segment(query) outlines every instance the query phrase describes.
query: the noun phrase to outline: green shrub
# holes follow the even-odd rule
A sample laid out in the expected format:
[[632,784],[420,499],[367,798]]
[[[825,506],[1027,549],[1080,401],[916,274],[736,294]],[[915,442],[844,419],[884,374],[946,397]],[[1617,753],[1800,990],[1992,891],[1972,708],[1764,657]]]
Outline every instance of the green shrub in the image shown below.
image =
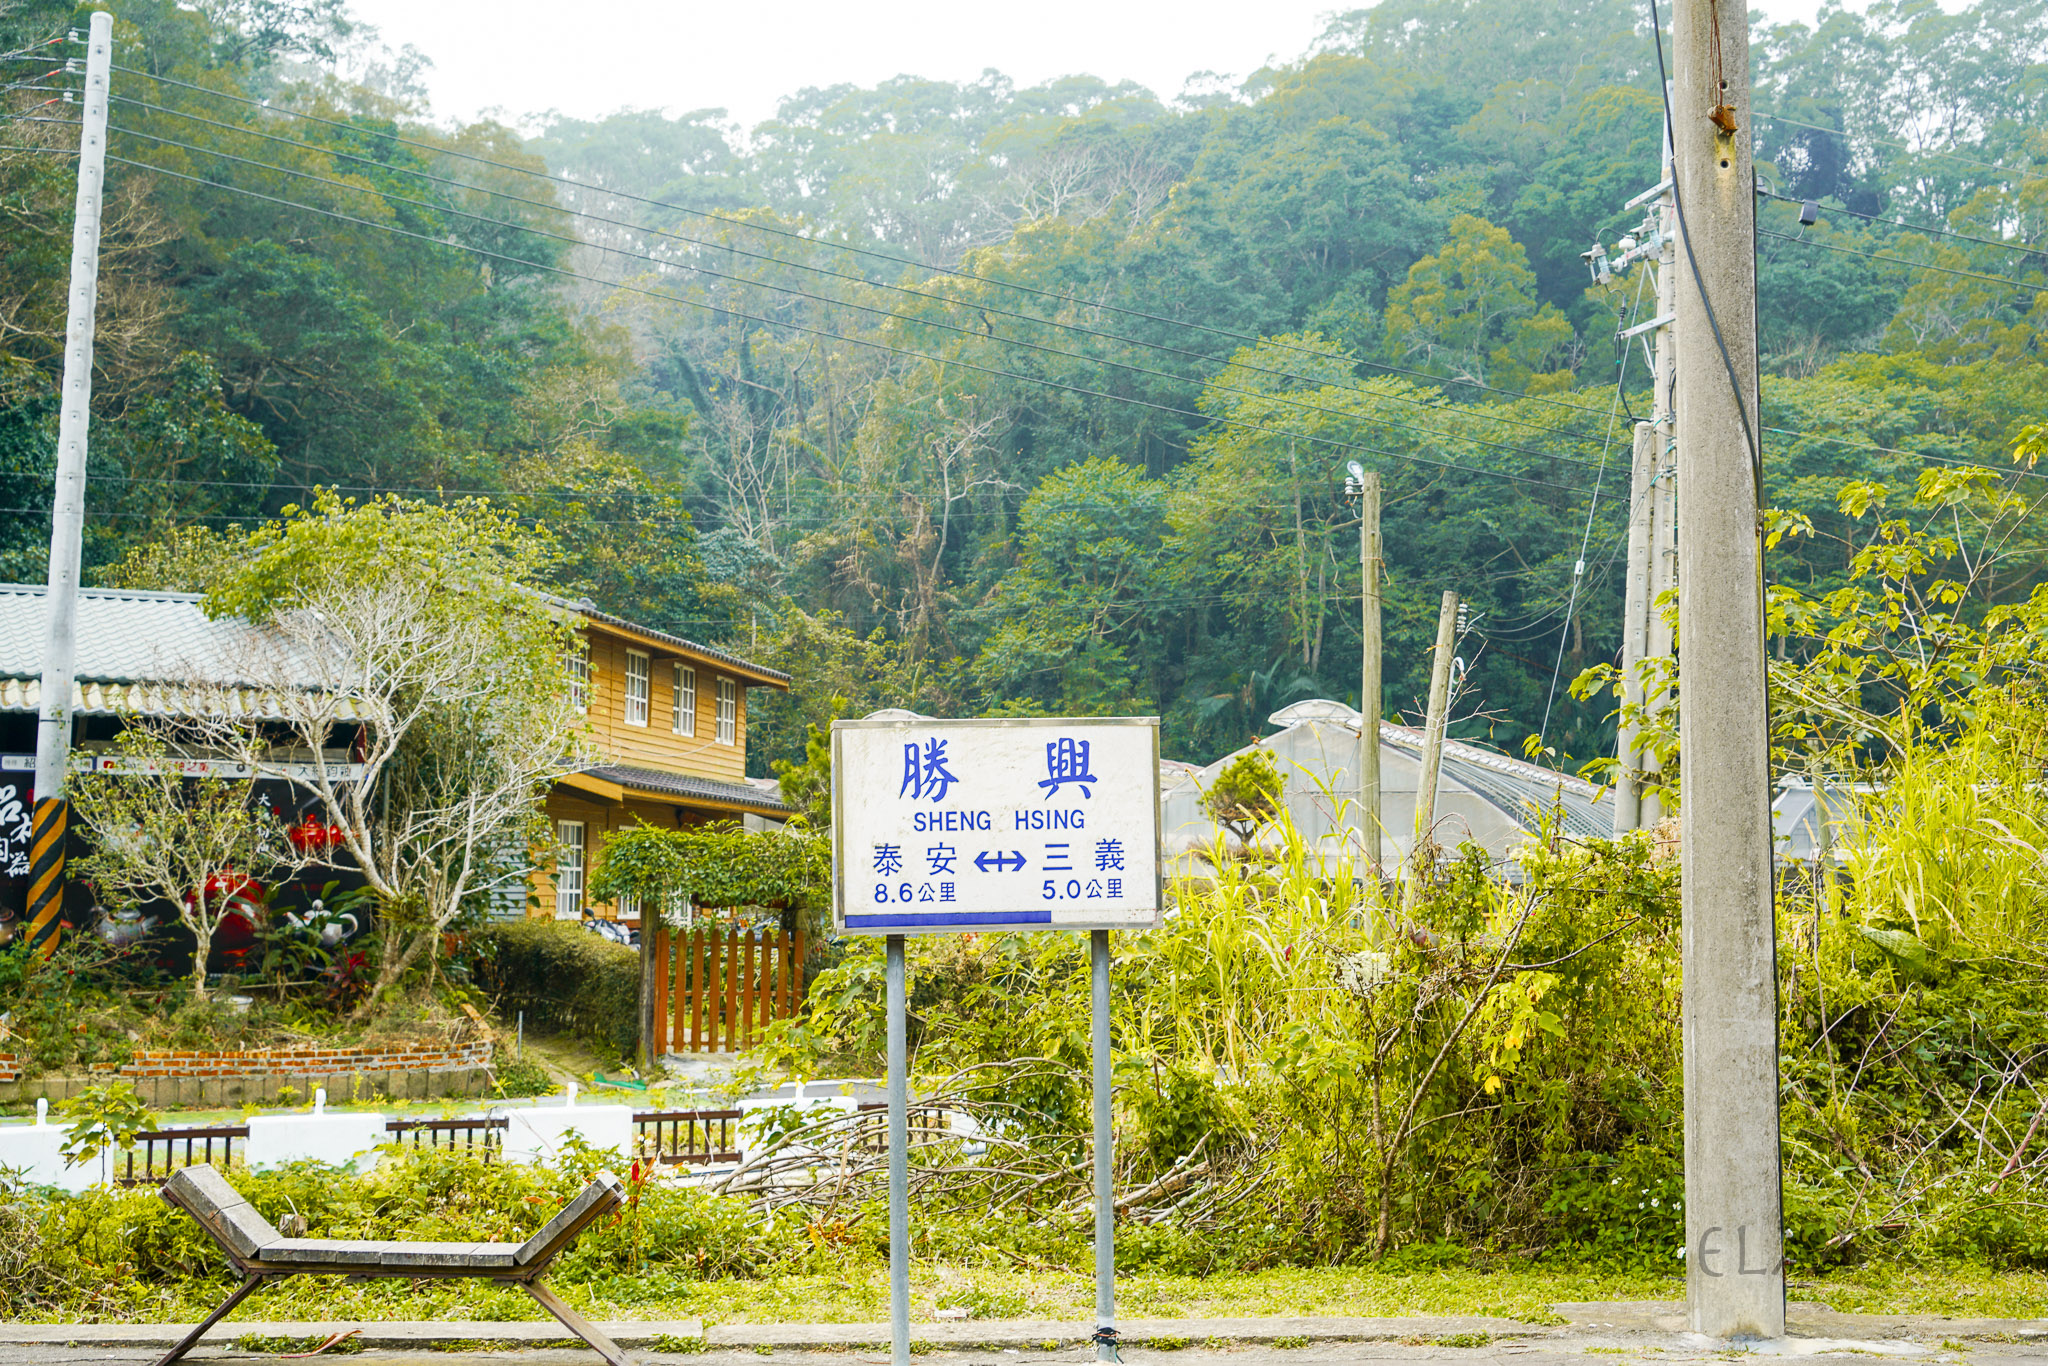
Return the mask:
[[558,1089],[543,1066],[529,1059],[520,1058],[513,1060],[496,1062],[493,1068],[497,1094],[506,1098],[518,1098],[551,1095]]
[[603,940],[575,924],[539,919],[525,919],[480,927],[468,937],[467,956],[476,982],[493,997],[501,1014],[524,1011],[529,1025],[539,1030],[572,1033],[627,1059],[636,1053],[639,1037],[640,955],[630,948]]

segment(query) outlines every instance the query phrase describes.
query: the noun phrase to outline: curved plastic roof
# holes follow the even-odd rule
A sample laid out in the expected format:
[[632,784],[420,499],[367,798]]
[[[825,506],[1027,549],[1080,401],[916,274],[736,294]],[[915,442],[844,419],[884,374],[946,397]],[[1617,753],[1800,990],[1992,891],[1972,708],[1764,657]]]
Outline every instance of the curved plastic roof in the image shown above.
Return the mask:
[[[1356,840],[1358,712],[1342,703],[1317,699],[1294,704],[1269,718],[1281,730],[1211,764],[1170,777],[1163,772],[1163,827],[1169,854],[1187,854],[1213,846],[1221,831],[1200,809],[1200,795],[1228,762],[1256,748],[1272,753],[1285,780],[1285,805],[1298,832],[1330,852]],[[1448,849],[1469,841],[1484,847],[1495,860],[1506,863],[1551,810],[1557,810],[1563,834],[1579,839],[1609,835],[1612,814],[1596,805],[1597,788],[1587,781],[1464,743],[1446,741],[1438,785],[1433,838]],[[1421,730],[1382,722],[1379,731],[1384,858],[1403,858],[1413,840],[1414,816],[1424,739]]]

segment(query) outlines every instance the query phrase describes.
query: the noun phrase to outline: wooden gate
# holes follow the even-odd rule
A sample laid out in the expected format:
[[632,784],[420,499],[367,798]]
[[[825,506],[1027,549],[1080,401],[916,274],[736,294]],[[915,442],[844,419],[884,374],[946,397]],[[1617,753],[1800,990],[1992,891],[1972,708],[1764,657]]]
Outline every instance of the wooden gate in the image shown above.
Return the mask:
[[769,1022],[793,1015],[805,995],[803,932],[750,931],[714,926],[675,931],[659,925],[652,935],[651,1027],[647,1053],[657,1059],[665,1053],[738,1051],[754,1045]]

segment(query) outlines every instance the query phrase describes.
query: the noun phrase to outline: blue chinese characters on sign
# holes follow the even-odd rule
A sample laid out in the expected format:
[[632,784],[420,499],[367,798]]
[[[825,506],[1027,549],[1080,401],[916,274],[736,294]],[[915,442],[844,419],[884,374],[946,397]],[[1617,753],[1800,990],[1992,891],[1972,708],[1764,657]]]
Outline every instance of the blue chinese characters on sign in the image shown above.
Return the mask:
[[1062,737],[1046,744],[1046,753],[1048,777],[1037,785],[1045,791],[1045,800],[1050,800],[1065,785],[1071,783],[1079,787],[1083,797],[1092,797],[1092,789],[1085,785],[1099,782],[1090,769],[1090,742]]
[[903,746],[904,768],[902,784],[898,795],[939,802],[958,780],[946,767],[946,740],[930,739],[925,742],[921,752],[916,741]]

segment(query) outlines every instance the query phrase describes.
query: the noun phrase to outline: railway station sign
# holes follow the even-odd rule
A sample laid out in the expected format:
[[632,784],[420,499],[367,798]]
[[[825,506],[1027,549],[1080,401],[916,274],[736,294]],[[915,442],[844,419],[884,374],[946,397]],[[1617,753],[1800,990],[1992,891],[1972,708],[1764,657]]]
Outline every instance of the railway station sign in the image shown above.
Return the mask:
[[842,933],[894,935],[969,931],[1139,929],[1157,925],[1161,906],[1157,718],[943,720],[908,718],[833,722],[834,917]]

